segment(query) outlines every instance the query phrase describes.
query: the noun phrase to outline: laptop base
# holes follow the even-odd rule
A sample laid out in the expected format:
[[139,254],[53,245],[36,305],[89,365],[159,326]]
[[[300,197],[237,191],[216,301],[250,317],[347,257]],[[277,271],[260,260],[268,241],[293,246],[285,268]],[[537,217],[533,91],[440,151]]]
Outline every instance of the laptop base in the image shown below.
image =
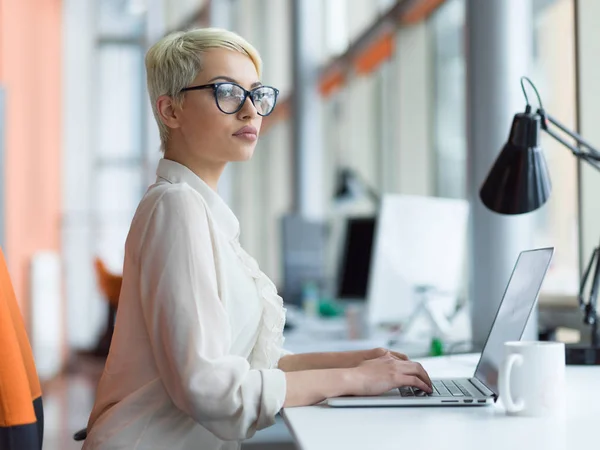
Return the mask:
[[[473,395],[465,395],[455,396],[447,395],[406,397],[401,395],[402,388],[392,390],[382,395],[376,396],[349,396],[330,398],[325,401],[327,405],[333,407],[393,407],[416,406],[484,406],[493,404],[495,400],[493,395],[486,395],[482,393],[478,393]],[[442,380],[433,380],[434,384],[443,381],[471,382],[469,379],[446,379]]]

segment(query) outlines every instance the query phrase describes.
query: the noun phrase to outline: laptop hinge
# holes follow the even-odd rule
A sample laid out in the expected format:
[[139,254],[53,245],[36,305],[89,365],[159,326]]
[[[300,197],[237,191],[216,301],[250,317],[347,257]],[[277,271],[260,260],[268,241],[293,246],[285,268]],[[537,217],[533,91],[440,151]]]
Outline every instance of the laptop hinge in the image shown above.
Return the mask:
[[494,397],[494,400],[497,400],[497,395],[486,386],[481,381],[474,377],[470,379],[471,383],[485,395]]

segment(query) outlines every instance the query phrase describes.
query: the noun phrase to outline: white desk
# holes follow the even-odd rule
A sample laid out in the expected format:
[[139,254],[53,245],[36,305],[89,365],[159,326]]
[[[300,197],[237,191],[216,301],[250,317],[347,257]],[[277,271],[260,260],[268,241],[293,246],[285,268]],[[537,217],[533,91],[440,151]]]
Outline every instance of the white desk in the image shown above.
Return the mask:
[[[600,448],[600,367],[583,367],[567,366],[568,404],[566,419],[547,419],[506,416],[500,400],[496,405],[485,407],[401,407],[379,408],[333,408],[325,406],[290,408],[283,410],[283,417],[300,450],[341,449],[345,450],[392,449],[408,449],[513,450],[556,450]],[[434,378],[472,376],[479,355],[465,355],[423,359],[422,364]]]

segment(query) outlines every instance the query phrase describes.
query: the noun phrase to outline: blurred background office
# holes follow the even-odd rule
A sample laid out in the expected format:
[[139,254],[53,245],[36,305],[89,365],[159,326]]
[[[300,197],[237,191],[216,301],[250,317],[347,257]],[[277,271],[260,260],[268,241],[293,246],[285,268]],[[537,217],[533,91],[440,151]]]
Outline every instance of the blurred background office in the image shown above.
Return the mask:
[[[101,282],[102,273],[118,276],[122,268],[125,240],[135,208],[154,176],[160,154],[158,134],[145,89],[144,55],[147,48],[167,32],[214,25],[236,31],[257,47],[264,61],[263,82],[281,90],[276,111],[264,121],[255,155],[249,163],[229,165],[218,190],[242,223],[241,243],[277,284],[289,305],[301,308],[310,287],[316,289],[319,302],[327,298],[335,312],[347,305],[337,301],[349,217],[376,218],[383,196],[393,194],[465,200],[471,205],[461,303],[487,329],[501,295],[520,247],[555,246],[556,252],[540,296],[537,332],[567,328],[586,334],[576,303],[582,269],[600,237],[599,174],[582,164],[557,142],[544,135],[542,140],[553,183],[553,194],[545,207],[524,217],[502,218],[482,208],[477,191],[508,135],[512,115],[525,109],[518,77],[525,74],[535,81],[547,111],[592,142],[600,144],[600,26],[600,2],[589,0],[0,0],[0,239],[43,383],[69,391],[48,400],[48,448],[69,448],[71,433],[86,424],[93,394],[93,382],[71,381],[62,374],[78,371],[76,355],[97,350],[113,314]],[[472,326],[473,341],[481,340],[482,329]],[[372,240],[373,224],[358,235]],[[365,297],[364,286],[348,296]],[[370,257],[370,245],[358,253]]]

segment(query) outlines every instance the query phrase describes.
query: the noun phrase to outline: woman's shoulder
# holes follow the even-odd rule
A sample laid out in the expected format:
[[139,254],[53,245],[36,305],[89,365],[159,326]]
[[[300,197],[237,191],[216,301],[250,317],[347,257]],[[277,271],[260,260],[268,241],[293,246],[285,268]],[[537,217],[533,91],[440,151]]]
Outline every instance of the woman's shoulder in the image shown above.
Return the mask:
[[159,206],[168,210],[173,209],[179,211],[183,208],[197,208],[201,210],[206,210],[206,205],[200,193],[186,183],[168,183],[156,183],[150,186],[140,202],[138,212],[150,214]]
[[126,241],[126,250],[133,251],[137,254],[150,229],[163,234],[186,232],[190,227],[199,232],[204,228],[210,233],[210,226],[208,222],[208,209],[201,195],[186,183],[157,183],[150,186],[142,198],[134,215]]
[[157,183],[150,186],[141,200],[132,221],[130,232],[143,235],[154,218],[160,220],[160,217],[170,217],[174,218],[176,223],[187,222],[196,222],[199,220],[205,221],[206,215],[207,207],[201,195],[189,185],[185,183]]

